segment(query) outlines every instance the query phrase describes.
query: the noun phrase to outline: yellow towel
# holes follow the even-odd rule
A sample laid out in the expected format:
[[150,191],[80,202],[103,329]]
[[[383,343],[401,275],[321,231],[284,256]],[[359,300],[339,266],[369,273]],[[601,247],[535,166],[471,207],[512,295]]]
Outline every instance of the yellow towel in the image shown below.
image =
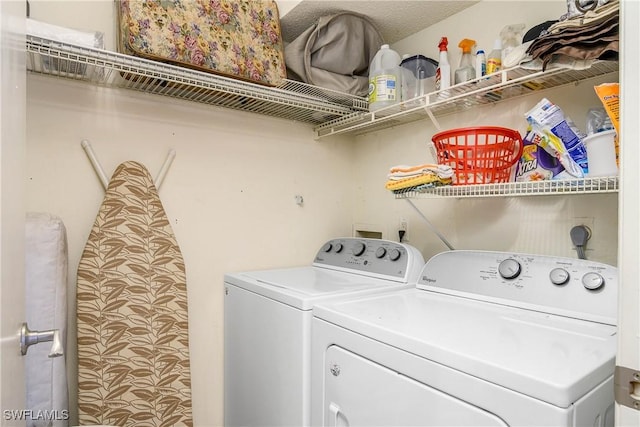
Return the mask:
[[385,186],[387,190],[395,191],[408,188],[426,184],[434,183],[436,185],[442,185],[451,184],[451,178],[445,179],[440,179],[437,175],[433,174],[426,174],[418,176],[409,178],[401,180],[388,180]]

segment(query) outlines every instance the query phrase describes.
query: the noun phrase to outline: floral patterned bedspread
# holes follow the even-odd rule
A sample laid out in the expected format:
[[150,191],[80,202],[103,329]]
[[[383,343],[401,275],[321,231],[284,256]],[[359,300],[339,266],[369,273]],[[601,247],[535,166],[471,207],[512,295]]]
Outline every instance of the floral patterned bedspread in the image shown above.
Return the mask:
[[278,10],[275,1],[251,0],[119,0],[118,4],[119,30],[119,50],[123,53],[172,63],[188,67],[263,84],[275,86],[282,84],[286,71]]

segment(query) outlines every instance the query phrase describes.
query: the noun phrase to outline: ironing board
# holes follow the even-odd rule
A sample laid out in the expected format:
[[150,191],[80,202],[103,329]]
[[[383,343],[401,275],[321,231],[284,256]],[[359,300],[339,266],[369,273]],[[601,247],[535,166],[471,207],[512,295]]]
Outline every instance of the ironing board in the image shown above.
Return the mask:
[[78,400],[80,424],[108,424],[122,426],[151,427],[192,426],[186,278],[183,258],[151,177],[143,165],[131,161],[119,164],[113,175],[79,263],[77,284]]

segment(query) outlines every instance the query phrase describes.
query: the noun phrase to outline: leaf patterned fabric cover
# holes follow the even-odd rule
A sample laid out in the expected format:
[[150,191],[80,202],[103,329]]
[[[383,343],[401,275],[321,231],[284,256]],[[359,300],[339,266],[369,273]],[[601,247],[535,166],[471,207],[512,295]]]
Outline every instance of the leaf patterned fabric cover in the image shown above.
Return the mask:
[[186,279],[184,261],[152,179],[143,165],[135,162],[125,162],[117,167],[111,180],[79,263],[77,286],[78,367],[79,420],[81,424],[103,424],[144,427],[192,426]]
[[281,85],[286,77],[286,71],[278,8],[274,0],[119,0],[119,48],[122,53],[170,62],[189,67],[273,86]]

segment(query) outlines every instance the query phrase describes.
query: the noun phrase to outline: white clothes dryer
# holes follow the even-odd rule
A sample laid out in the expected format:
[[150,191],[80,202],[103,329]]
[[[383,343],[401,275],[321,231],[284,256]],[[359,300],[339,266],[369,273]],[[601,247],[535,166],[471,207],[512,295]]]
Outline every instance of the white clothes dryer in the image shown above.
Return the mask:
[[321,426],[613,426],[618,270],[614,267],[586,260],[499,252],[452,251],[436,255],[426,263],[416,288],[344,301],[319,304],[314,308],[312,355],[312,425]]
[[224,390],[225,426],[310,426],[310,383],[312,307],[319,302],[339,300],[414,286],[424,265],[424,259],[417,249],[409,245],[377,239],[341,238],[331,240],[320,248],[312,264],[308,266],[238,273],[225,275],[224,343]]

